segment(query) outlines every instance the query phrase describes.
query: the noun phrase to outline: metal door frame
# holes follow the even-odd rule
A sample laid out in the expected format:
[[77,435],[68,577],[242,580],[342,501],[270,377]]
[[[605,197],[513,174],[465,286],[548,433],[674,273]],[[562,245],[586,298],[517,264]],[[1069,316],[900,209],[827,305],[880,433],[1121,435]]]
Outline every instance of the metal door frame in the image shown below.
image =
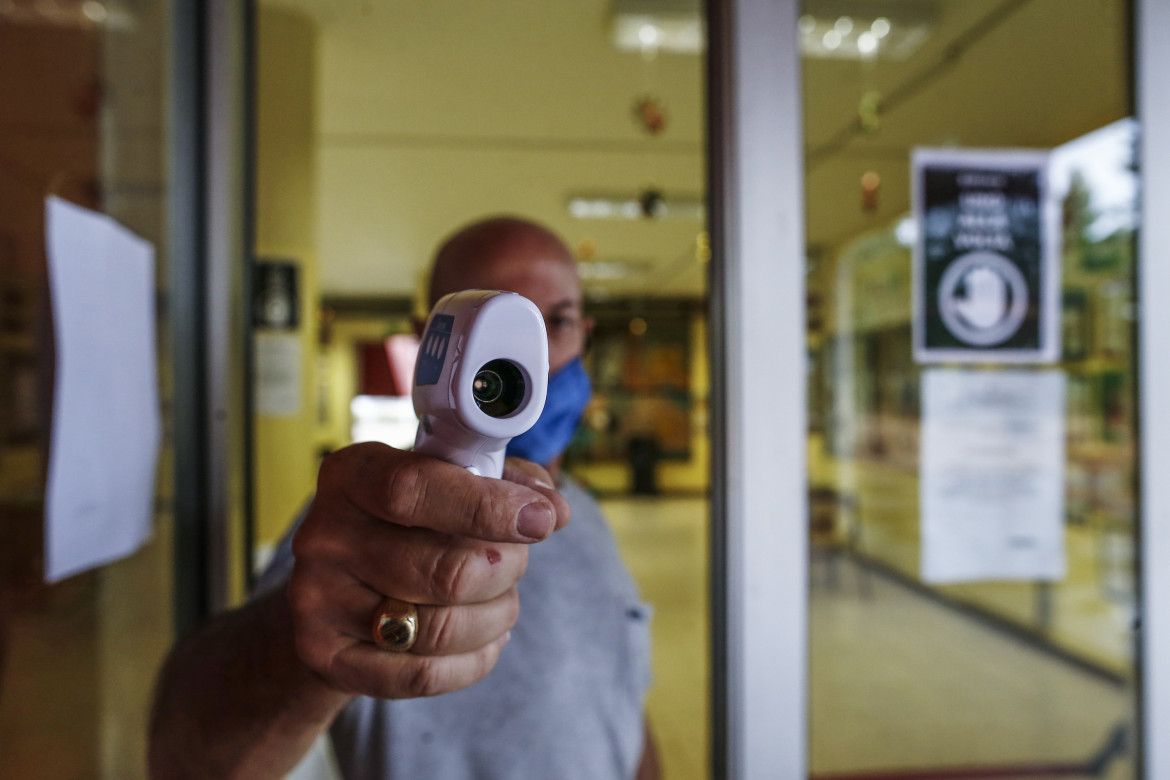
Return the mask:
[[1136,106],[1140,134],[1141,210],[1137,265],[1138,419],[1140,501],[1139,534],[1140,597],[1138,614],[1141,747],[1140,776],[1150,778],[1170,777],[1170,745],[1165,738],[1170,721],[1170,479],[1170,351],[1166,346],[1170,333],[1170,306],[1160,301],[1160,292],[1170,290],[1170,183],[1170,60],[1170,48],[1164,44],[1170,34],[1170,4],[1162,0],[1136,0],[1134,11]]
[[252,219],[247,207],[251,182],[251,104],[252,2],[237,3],[230,0],[174,0],[171,22],[173,57],[169,81],[172,98],[169,116],[170,180],[168,313],[173,349],[175,631],[181,636],[233,601],[246,577],[251,515],[251,460],[248,329],[248,266]]
[[711,233],[712,515],[711,552],[713,636],[712,659],[712,772],[714,777],[787,779],[806,776],[807,692],[807,650],[806,395],[804,194],[800,55],[797,49],[797,0],[713,0],[709,3],[708,108],[710,229]]
[[[713,258],[710,281],[713,426],[712,624],[713,777],[807,778],[807,583],[805,508],[805,435],[804,268],[801,73],[796,41],[797,0],[711,0],[709,7],[709,200]],[[1170,778],[1170,743],[1158,737],[1170,731],[1170,479],[1170,377],[1170,306],[1160,303],[1157,292],[1170,289],[1170,102],[1165,73],[1170,75],[1170,4],[1162,0],[1133,0],[1135,106],[1141,129],[1141,215],[1137,270],[1139,497],[1139,777]]]

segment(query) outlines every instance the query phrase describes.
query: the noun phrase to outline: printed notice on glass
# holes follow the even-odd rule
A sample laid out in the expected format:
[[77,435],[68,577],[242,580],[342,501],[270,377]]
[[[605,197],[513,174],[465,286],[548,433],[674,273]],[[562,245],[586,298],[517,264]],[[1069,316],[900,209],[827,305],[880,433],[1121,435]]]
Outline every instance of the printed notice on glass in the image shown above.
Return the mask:
[[46,241],[56,357],[50,454],[46,489],[44,578],[50,583],[131,554],[149,538],[152,526],[155,476],[160,436],[155,317],[155,248],[108,217],[51,196],[46,203]]
[[1059,279],[1059,208],[1049,194],[1046,171],[1048,153],[1014,150],[915,149],[912,155],[912,190],[914,215],[919,228],[913,254],[914,352],[917,362],[1014,363],[1050,363],[1058,359],[1060,334]]
[[1065,375],[1058,371],[985,371],[957,369],[930,369],[922,374],[922,417],[920,461],[921,578],[929,584],[990,580],[1061,580],[1065,575],[1064,525]]

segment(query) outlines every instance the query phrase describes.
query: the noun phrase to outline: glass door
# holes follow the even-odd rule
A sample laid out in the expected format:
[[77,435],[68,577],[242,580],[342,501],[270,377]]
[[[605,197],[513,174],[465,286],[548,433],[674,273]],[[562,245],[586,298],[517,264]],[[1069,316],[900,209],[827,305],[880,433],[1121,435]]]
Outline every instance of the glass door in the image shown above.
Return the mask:
[[[167,165],[171,3],[59,2],[14,2],[0,3],[0,271],[0,776],[51,778],[144,778],[146,725],[153,676],[172,639],[172,550],[171,343],[166,326],[170,182]],[[45,498],[54,353],[46,255],[46,198],[52,196],[110,218],[155,248],[157,290],[143,290],[153,310],[157,299],[157,371],[162,427],[150,539],[132,555],[47,583]],[[111,457],[116,441],[90,454]]]
[[814,777],[912,773],[917,777],[1137,776],[1131,746],[1136,727],[1136,524],[1135,238],[1138,220],[1137,125],[1133,117],[1129,2],[831,3],[805,0],[798,23],[802,51],[807,210],[807,349],[809,357],[809,773]]

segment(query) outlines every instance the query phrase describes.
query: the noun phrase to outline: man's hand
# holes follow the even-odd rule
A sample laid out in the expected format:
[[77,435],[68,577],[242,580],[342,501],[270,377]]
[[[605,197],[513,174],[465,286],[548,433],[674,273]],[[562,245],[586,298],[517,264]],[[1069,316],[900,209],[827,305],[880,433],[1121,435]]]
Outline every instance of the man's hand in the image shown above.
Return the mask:
[[[285,592],[275,591],[219,616],[176,645],[160,675],[151,727],[150,768],[152,778],[242,777],[252,779],[285,777],[353,695],[398,698],[436,694],[470,685],[491,670],[518,614],[515,584],[527,565],[527,544],[541,540],[569,521],[569,509],[544,469],[524,461],[509,461],[502,480],[477,477],[458,467],[423,456],[369,443],[346,448],[325,459],[315,498],[294,539],[295,565]],[[386,595],[419,604],[419,637],[410,652],[394,653],[375,647],[372,633],[374,613]]]
[[[479,477],[448,463],[374,443],[350,446],[329,456],[321,467],[316,496],[293,541],[296,563],[287,590],[298,657],[329,686],[346,694],[391,698],[427,696],[464,688],[490,672],[518,616],[516,584],[527,566],[527,544],[540,541],[568,522],[570,509],[545,470],[527,461],[509,460],[502,480]],[[410,652],[394,654],[374,646],[371,633],[374,612],[387,595],[419,605],[419,637]]]

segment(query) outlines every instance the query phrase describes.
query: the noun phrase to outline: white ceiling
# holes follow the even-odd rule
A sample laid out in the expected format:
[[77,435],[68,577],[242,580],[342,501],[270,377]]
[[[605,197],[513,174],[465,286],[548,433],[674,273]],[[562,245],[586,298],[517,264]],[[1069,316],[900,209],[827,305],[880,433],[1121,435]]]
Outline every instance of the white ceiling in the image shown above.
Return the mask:
[[[398,295],[414,293],[431,251],[444,235],[463,222],[488,213],[517,212],[543,220],[596,260],[628,262],[635,274],[591,286],[596,293],[701,296],[705,271],[695,249],[702,224],[694,219],[611,221],[573,219],[565,208],[571,194],[634,195],[653,186],[669,197],[702,197],[704,177],[704,58],[663,53],[649,63],[638,54],[616,51],[607,38],[612,0],[411,1],[401,0],[271,0],[311,15],[319,25],[317,109],[319,236],[323,292],[334,295]],[[1127,114],[1126,11],[1120,0],[856,0],[891,13],[906,5],[924,7],[936,20],[935,32],[908,62],[805,60],[807,241],[829,251],[864,231],[887,224],[908,208],[908,150],[917,145],[1052,147]],[[633,103],[645,93],[659,96],[669,112],[666,131],[652,137],[633,120]],[[856,131],[858,101],[873,90],[886,102],[879,131],[867,134]],[[862,211],[860,177],[870,169],[882,176],[877,209]],[[807,0],[806,11],[830,5],[831,0]]]

